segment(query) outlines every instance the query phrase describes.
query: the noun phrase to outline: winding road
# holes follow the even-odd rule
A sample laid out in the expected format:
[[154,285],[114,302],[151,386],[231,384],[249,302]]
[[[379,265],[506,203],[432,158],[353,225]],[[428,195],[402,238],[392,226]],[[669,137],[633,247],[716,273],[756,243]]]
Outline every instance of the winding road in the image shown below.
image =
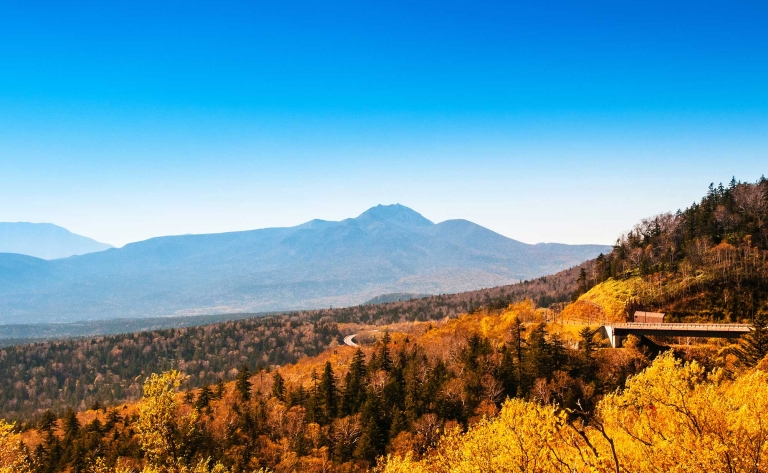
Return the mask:
[[351,334],[353,335],[349,335],[344,338],[344,344],[348,345],[349,346],[358,347],[359,345],[353,341],[354,337],[358,336],[356,335],[358,334]]

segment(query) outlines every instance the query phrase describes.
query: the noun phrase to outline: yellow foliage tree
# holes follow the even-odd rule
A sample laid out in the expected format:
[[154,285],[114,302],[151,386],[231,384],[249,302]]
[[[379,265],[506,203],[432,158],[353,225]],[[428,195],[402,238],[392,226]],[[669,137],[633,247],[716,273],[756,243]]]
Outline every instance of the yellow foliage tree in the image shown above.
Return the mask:
[[[145,381],[143,398],[138,407],[139,419],[136,428],[140,443],[149,461],[141,473],[229,473],[229,470],[219,463],[210,466],[210,459],[201,459],[189,467],[180,456],[182,443],[193,434],[199,416],[196,409],[185,415],[180,415],[179,404],[176,399],[176,391],[185,377],[181,373],[174,370],[159,375],[153,374]],[[119,468],[111,471],[122,473]]]
[[0,473],[27,473],[31,472],[31,468],[28,456],[22,447],[22,443],[19,435],[14,432],[14,425],[6,422],[0,418]]
[[507,400],[498,418],[484,421],[463,434],[457,431],[446,433],[436,450],[419,461],[410,456],[386,458],[377,469],[380,473],[421,472],[477,473],[486,471],[503,472],[631,472],[636,473],[699,472],[761,473],[768,470],[768,374],[760,370],[751,371],[732,381],[727,379],[718,370],[708,375],[698,363],[681,363],[669,353],[659,357],[649,368],[628,381],[626,389],[608,396],[600,402],[588,426],[582,425],[578,417],[552,406],[517,400]]
[[634,471],[688,472],[693,471],[763,472],[768,470],[767,453],[768,443],[768,373],[756,370],[745,374],[734,381],[724,380],[720,371],[707,375],[702,367],[695,362],[683,364],[669,353],[660,357],[641,374],[631,379],[623,392],[607,396],[599,405],[600,416],[617,446],[621,465],[631,465]]
[[144,396],[138,407],[139,419],[136,428],[140,441],[140,445],[146,454],[152,468],[163,469],[170,471],[180,471],[180,447],[179,442],[185,433],[191,433],[190,429],[194,428],[195,419],[187,418],[181,420],[177,418],[178,404],[175,398],[177,389],[183,380],[183,375],[178,371],[173,370],[160,375],[152,374],[144,383]]

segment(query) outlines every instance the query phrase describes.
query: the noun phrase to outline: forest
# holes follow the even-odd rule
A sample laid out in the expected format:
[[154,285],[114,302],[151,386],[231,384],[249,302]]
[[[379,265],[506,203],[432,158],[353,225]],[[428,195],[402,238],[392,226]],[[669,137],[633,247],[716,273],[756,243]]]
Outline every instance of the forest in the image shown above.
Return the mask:
[[414,300],[275,315],[205,325],[99,337],[42,342],[0,348],[0,418],[23,421],[34,420],[47,410],[62,412],[68,407],[84,410],[98,403],[110,405],[140,398],[142,379],[150,374],[175,369],[186,372],[190,386],[195,387],[233,379],[240,367],[246,364],[251,370],[295,362],[304,357],[315,355],[339,343],[349,330],[345,326],[360,324],[382,325],[397,322],[439,320],[475,310],[480,307],[506,307],[509,303],[529,298],[541,305],[570,300],[579,272],[578,267],[547,277],[513,285]]
[[[189,328],[13,347],[0,351],[4,421],[0,421],[0,473],[91,473],[410,472],[711,472],[768,472],[768,229],[768,180],[711,187],[704,198],[687,209],[645,220],[618,240],[612,253],[557,275],[492,290],[368,306],[297,313]],[[621,320],[637,309],[666,310],[670,320],[751,322],[753,330],[735,343],[723,340],[685,341],[627,339],[622,348],[611,349],[589,322],[563,320],[568,313],[577,316],[584,301]],[[361,347],[339,345],[341,336],[360,332]],[[77,377],[90,378],[89,384],[78,384]]]
[[[423,331],[404,333],[384,331],[377,342],[363,349],[343,346],[312,359],[310,363],[254,373],[242,366],[234,381],[188,389],[185,374],[175,370],[149,376],[143,383],[143,398],[137,403],[112,407],[100,406],[80,414],[69,408],[60,416],[48,410],[33,428],[1,424],[12,450],[5,456],[18,472],[163,472],[234,473],[258,471],[288,472],[417,471],[665,471],[679,458],[682,471],[763,471],[760,458],[768,452],[768,383],[768,314],[760,314],[761,325],[737,345],[686,350],[682,346],[656,358],[634,338],[621,349],[606,349],[592,327],[579,330],[577,347],[562,333],[534,320],[541,314],[529,300],[502,310],[486,310],[456,318],[439,327],[428,324]],[[659,448],[661,456],[649,464],[646,456]],[[713,453],[701,458],[697,452],[711,448]],[[473,470],[479,460],[489,469]],[[732,469],[719,469],[730,460]]]

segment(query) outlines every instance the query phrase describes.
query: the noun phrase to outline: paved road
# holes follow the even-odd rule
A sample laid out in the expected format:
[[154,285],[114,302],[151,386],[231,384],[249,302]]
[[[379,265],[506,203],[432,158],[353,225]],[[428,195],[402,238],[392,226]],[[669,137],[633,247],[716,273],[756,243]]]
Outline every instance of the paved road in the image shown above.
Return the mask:
[[344,342],[346,345],[355,347],[360,346],[352,340],[354,339],[352,338],[356,337],[357,334],[354,334],[347,336],[344,338]]

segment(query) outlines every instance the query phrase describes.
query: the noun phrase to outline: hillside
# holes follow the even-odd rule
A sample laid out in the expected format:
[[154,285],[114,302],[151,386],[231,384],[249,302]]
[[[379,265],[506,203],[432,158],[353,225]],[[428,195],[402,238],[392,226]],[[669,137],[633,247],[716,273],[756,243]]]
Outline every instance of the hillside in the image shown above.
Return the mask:
[[115,318],[278,311],[359,304],[383,293],[451,293],[501,285],[554,273],[597,256],[609,248],[597,245],[523,244],[462,219],[435,224],[405,206],[376,206],[355,218],[335,222],[315,220],[296,227],[207,235],[191,235],[157,238],[93,254],[51,261],[0,254],[0,280],[9,283],[0,285],[0,316],[3,324],[39,322],[66,322]]
[[61,227],[48,223],[0,222],[0,253],[13,253],[25,255],[47,260],[62,258],[107,250],[113,246],[72,233]]
[[24,420],[49,408],[59,410],[69,406],[81,409],[97,402],[112,404],[139,397],[141,378],[176,366],[183,366],[190,376],[189,385],[193,387],[233,378],[232,372],[245,363],[253,368],[293,363],[303,357],[316,355],[331,346],[336,346],[359,325],[382,325],[415,321],[431,321],[453,318],[481,307],[502,308],[513,302],[530,299],[541,305],[567,301],[576,288],[580,267],[575,267],[551,276],[509,286],[382,304],[299,312],[218,323],[204,326],[159,330],[94,338],[45,342],[0,348],[0,417]]
[[[616,465],[632,465],[631,471],[655,472],[660,461],[669,472],[678,464],[688,465],[682,471],[701,471],[695,465],[706,464],[709,471],[725,471],[724,464],[742,465],[727,471],[751,472],[742,455],[768,450],[760,423],[768,419],[766,359],[755,368],[738,367],[714,350],[698,353],[699,361],[682,362],[669,353],[653,360],[636,345],[621,349],[600,349],[600,341],[582,330],[575,339],[561,324],[540,324],[544,312],[528,300],[497,310],[481,310],[443,321],[402,323],[365,327],[367,342],[360,348],[340,345],[273,370],[233,370],[233,380],[190,389],[183,372],[173,371],[146,378],[139,402],[107,407],[98,404],[85,411],[46,412],[16,436],[6,433],[6,440],[25,440],[38,471],[63,472],[100,464],[105,473],[176,471],[169,463],[199,473],[286,472],[434,472],[507,471],[510,466],[535,462],[538,471],[615,471]],[[157,441],[162,432],[173,432],[174,443]],[[728,376],[709,376],[712,366],[728,371]],[[704,442],[717,448],[713,451],[701,449]]]
[[[600,305],[609,319],[624,319],[639,309],[666,312],[668,321],[751,322],[760,312],[768,312],[768,180],[764,178],[755,183],[732,182],[727,186],[710,186],[706,196],[686,209],[673,214],[667,213],[645,220],[619,239],[613,251],[595,261],[594,265],[580,276],[579,288],[580,300]],[[567,311],[592,310],[587,305],[580,307],[571,307]]]
[[[617,378],[610,369],[599,369],[587,376],[580,353],[565,346],[557,331],[547,336],[547,330],[535,321],[540,317],[532,301],[524,301],[501,310],[483,310],[442,321],[401,323],[363,327],[370,335],[361,349],[340,345],[268,372],[258,368],[254,374],[241,368],[231,374],[235,381],[215,383],[191,391],[186,381],[170,403],[168,397],[181,374],[172,372],[144,384],[144,401],[109,407],[97,406],[78,415],[66,410],[61,417],[45,412],[24,437],[36,450],[36,461],[54,471],[92,462],[100,455],[111,465],[121,456],[124,465],[152,464],[152,458],[142,457],[135,448],[146,429],[161,429],[161,417],[148,423],[143,411],[159,402],[170,407],[180,426],[192,421],[196,434],[177,438],[185,447],[179,457],[182,462],[195,464],[194,458],[210,458],[238,472],[266,467],[279,472],[302,471],[362,472],[375,464],[375,459],[385,452],[423,454],[437,442],[444,427],[470,425],[498,411],[497,404],[506,397],[556,398],[574,408],[576,400],[592,403],[596,394],[612,390],[648,363],[643,354],[634,350],[608,351],[593,355],[596,366],[621,366],[626,374]],[[52,462],[47,453],[58,440],[62,459]],[[89,441],[88,454],[79,461],[73,452],[85,441]],[[557,383],[542,387],[540,381],[558,375]],[[195,365],[179,364],[186,373],[197,371]],[[512,351],[516,338],[524,343],[519,353]],[[597,383],[599,392],[581,381]]]
[[[0,351],[0,417],[23,421],[14,428],[0,421],[0,435],[16,446],[5,457],[35,465],[34,472],[83,471],[94,464],[104,472],[196,471],[201,473],[282,472],[340,472],[385,471],[495,471],[520,464],[522,471],[624,471],[628,465],[640,472],[665,470],[704,471],[754,471],[743,457],[768,454],[762,421],[768,421],[766,382],[768,326],[766,279],[768,181],[715,188],[689,209],[647,220],[620,238],[612,252],[555,275],[489,289],[379,304],[287,313],[202,326],[8,347]],[[738,340],[673,345],[674,350],[657,358],[635,338],[628,338],[623,348],[611,349],[594,329],[597,318],[620,320],[637,308],[668,311],[672,320],[754,321],[754,331]],[[352,333],[361,347],[341,345],[343,337]],[[592,325],[577,321],[586,314]]]

